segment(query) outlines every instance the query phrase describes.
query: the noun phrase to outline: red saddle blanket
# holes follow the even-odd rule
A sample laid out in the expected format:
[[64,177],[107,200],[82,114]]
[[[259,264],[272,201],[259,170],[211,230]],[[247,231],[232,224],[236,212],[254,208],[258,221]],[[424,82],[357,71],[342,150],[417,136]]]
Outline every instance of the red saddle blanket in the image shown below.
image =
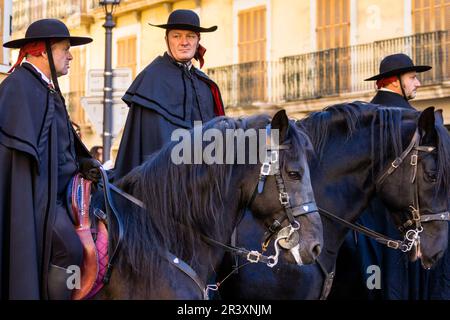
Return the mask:
[[89,211],[91,192],[91,186],[92,182],[83,178],[79,173],[71,180],[71,193],[70,197],[71,201],[71,210],[75,223],[75,229],[80,239],[83,246],[83,262],[81,268],[80,288],[73,291],[72,300],[90,299],[103,287],[103,280],[108,262],[108,233],[105,224],[102,220],[98,220],[94,227],[92,227]]

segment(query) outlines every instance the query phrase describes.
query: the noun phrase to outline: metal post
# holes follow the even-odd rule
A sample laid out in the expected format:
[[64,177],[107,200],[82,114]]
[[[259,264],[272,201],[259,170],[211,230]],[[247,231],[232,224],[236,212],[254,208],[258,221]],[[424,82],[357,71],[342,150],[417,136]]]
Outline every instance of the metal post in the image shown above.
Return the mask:
[[105,29],[105,54],[104,89],[103,131],[103,161],[105,162],[110,159],[110,155],[112,143],[112,133],[113,115],[112,111],[113,101],[113,92],[112,83],[113,79],[112,68],[112,30],[115,26],[113,19],[112,12],[106,12],[106,18],[105,23],[103,26]]

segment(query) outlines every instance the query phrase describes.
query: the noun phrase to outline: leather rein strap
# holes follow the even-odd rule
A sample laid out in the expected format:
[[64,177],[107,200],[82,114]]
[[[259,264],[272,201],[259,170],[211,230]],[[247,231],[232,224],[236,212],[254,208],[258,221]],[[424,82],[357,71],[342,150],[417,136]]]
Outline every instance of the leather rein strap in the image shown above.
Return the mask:
[[349,222],[337,216],[329,211],[319,207],[319,213],[324,216],[329,218],[343,225],[348,228],[361,233],[390,248],[395,249],[400,249],[403,243],[401,240],[395,240],[390,238],[370,229],[359,224]]
[[[124,228],[121,220],[117,210],[113,202],[110,187],[112,186],[109,182],[107,174],[104,168],[100,167],[99,169],[100,171],[103,183],[103,191],[107,216],[107,221],[111,222],[111,217],[115,216],[114,217],[117,223],[118,229],[118,238],[115,246],[113,250],[113,245],[112,236],[113,232],[110,231],[109,234],[110,239],[108,242],[108,252],[110,252],[110,257],[103,281],[105,285],[108,284],[110,280],[111,275],[114,264],[117,257],[117,254],[122,244],[124,232]],[[111,224],[110,224],[109,228],[111,228]]]

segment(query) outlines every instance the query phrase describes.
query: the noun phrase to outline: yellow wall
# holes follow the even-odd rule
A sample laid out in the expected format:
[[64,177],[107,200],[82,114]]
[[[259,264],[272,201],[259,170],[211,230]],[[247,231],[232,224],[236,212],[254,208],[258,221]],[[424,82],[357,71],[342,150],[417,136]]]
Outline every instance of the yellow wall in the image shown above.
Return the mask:
[[93,23],[90,27],[90,35],[93,39],[93,42],[87,45],[87,50],[86,50],[88,58],[86,61],[87,64],[86,69],[87,71],[91,69],[100,69],[104,68],[105,58],[105,30],[102,26],[105,21],[99,20]]
[[178,1],[174,3],[173,4],[173,10],[182,9],[190,9],[195,10],[196,8],[196,6],[195,1],[189,0],[180,0],[182,1]]
[[233,41],[234,43],[233,32],[232,0],[223,0],[219,1],[215,0],[203,0],[200,13],[201,26],[210,27],[214,25],[218,25],[218,29],[214,32],[208,33],[202,33],[201,38],[202,36],[201,44],[207,48],[207,52],[205,55],[205,64],[203,69],[232,64],[233,60]]
[[149,9],[142,12],[141,19],[142,28],[141,34],[142,36],[140,40],[141,42],[141,70],[158,56],[163,54],[166,50],[166,46],[164,38],[165,36],[165,29],[160,28],[149,25],[148,23],[156,24],[157,25],[166,23],[169,13],[164,5]]
[[357,0],[356,15],[356,32],[355,36],[356,44],[373,42],[374,41],[391,38],[405,36],[404,17],[404,1],[394,0]]
[[313,51],[311,37],[310,1],[280,0],[274,0],[271,2],[272,8],[272,17],[271,22],[272,28],[271,32],[272,50],[272,60],[285,56],[295,55]]

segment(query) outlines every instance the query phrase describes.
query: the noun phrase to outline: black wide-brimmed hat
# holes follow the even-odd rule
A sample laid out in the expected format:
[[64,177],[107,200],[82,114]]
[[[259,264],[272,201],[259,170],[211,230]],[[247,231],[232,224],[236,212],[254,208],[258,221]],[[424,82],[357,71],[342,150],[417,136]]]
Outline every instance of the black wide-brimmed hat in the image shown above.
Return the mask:
[[198,16],[195,12],[191,10],[180,9],[174,11],[169,15],[168,20],[166,24],[156,25],[149,23],[150,25],[161,28],[171,30],[175,29],[182,30],[188,30],[196,32],[212,32],[217,30],[217,26],[213,26],[208,28],[200,27],[200,20]]
[[367,81],[377,80],[381,79],[396,75],[400,75],[408,72],[415,71],[419,73],[427,71],[431,69],[431,66],[419,65],[415,65],[410,57],[405,54],[400,53],[387,56],[381,61],[379,69],[379,74],[364,80]]
[[7,48],[21,48],[26,44],[30,42],[39,41],[49,39],[69,39],[71,46],[76,46],[86,44],[92,42],[92,38],[86,37],[79,37],[71,36],[69,31],[67,27],[64,23],[59,20],[55,19],[43,19],[35,21],[31,24],[26,31],[25,38],[13,40],[5,43],[2,45]]

